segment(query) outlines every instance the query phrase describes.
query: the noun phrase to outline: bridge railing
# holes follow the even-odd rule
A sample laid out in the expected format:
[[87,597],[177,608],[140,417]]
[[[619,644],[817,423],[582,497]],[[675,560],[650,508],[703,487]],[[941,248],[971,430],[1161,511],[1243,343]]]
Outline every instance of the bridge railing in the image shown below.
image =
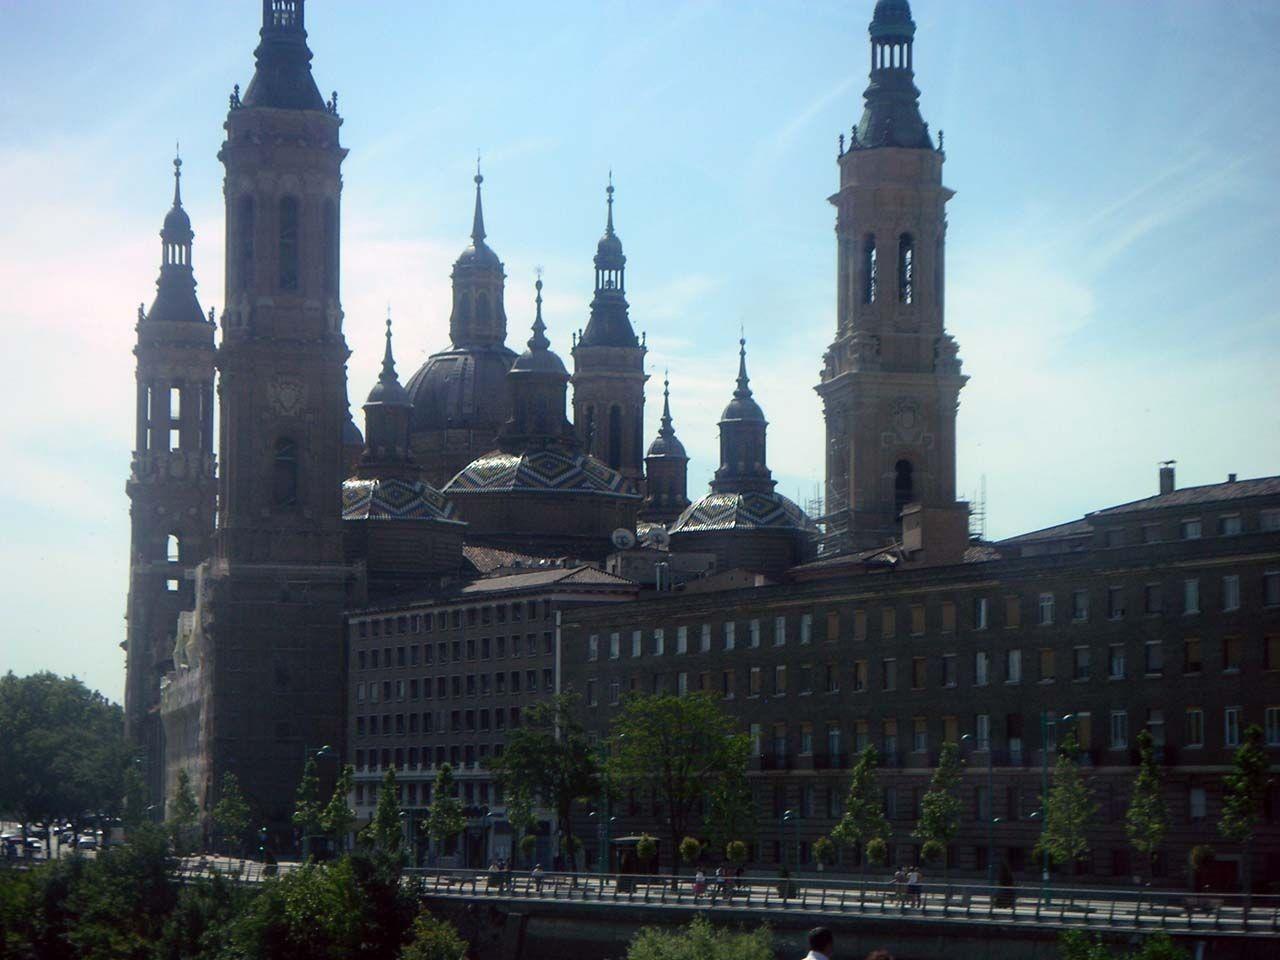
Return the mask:
[[1099,929],[1225,931],[1280,935],[1280,897],[1231,894],[1203,894],[1142,888],[1095,888],[926,883],[916,888],[879,878],[842,880],[808,877],[772,878],[752,877],[697,880],[688,876],[513,871],[509,870],[421,869],[405,871],[407,883],[423,896],[576,902],[601,905],[624,904],[683,907],[700,910],[782,910],[826,914],[861,914],[1019,924],[1049,924]]

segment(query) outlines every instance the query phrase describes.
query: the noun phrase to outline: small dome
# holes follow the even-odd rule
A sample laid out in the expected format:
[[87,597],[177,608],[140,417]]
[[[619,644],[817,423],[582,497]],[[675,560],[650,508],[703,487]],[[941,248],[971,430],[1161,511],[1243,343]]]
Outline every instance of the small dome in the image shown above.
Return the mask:
[[168,239],[189,239],[193,234],[190,218],[182,206],[173,206],[163,220],[162,236]]
[[734,397],[724,409],[721,415],[721,420],[735,420],[764,421],[765,417],[761,408],[751,395],[743,397]]
[[482,239],[472,243],[462,252],[455,262],[454,269],[485,269],[502,270],[502,264],[499,257]]
[[568,373],[562,361],[557,354],[549,350],[537,350],[529,349],[515,359],[511,367],[511,373],[536,373],[551,374],[568,378]]
[[622,243],[617,233],[610,229],[601,238],[597,246],[597,262],[625,260]]
[[493,451],[475,460],[456,475],[444,488],[445,494],[498,494],[528,492],[561,492],[569,494],[589,494],[636,499],[624,477],[594,457],[570,449],[550,448],[517,452]]
[[660,457],[688,459],[686,451],[679,439],[673,435],[669,437],[660,435],[651,442],[646,454],[646,458],[656,458]]
[[370,520],[432,520],[461,524],[454,507],[444,494],[422,481],[397,478],[352,478],[343,482],[343,499],[342,518],[347,521]]
[[784,530],[788,529],[808,532],[815,529],[814,524],[799,506],[784,496],[775,492],[753,492],[740,493],[710,493],[690,505],[669,529],[672,534],[685,532],[718,531]]
[[366,404],[377,404],[411,406],[412,402],[407,392],[397,379],[387,380],[380,380],[375,383],[367,398]]

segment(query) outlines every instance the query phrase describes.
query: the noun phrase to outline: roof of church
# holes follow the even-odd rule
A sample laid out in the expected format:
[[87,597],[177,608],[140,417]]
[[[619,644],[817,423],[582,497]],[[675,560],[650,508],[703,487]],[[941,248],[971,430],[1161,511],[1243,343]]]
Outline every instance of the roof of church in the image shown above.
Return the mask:
[[371,520],[426,520],[453,523],[464,525],[464,521],[457,517],[454,506],[444,494],[422,481],[397,478],[351,478],[343,482],[342,499],[342,519],[348,521]]
[[455,347],[434,354],[407,380],[406,389],[414,405],[412,428],[415,432],[434,429],[467,429],[477,427],[491,431],[494,435],[506,416],[507,374],[517,354],[504,345]]
[[774,529],[788,529],[808,532],[817,530],[815,525],[797,504],[777,492],[750,491],[742,493],[709,493],[689,506],[671,526],[670,534],[707,531],[744,531]]
[[638,586],[632,581],[585,564],[566,564],[547,568],[507,572],[449,584],[412,590],[373,606],[361,608],[361,613],[382,609],[401,609],[410,604],[440,602],[458,598],[490,594],[507,594],[556,588],[593,589],[606,588],[634,591]]
[[448,494],[498,494],[524,492],[580,494],[589,494],[638,499],[638,495],[629,492],[628,483],[622,475],[593,457],[567,448],[551,447],[514,452],[493,451],[475,460],[456,475],[443,489]]
[[1280,475],[1250,479],[1230,481],[1184,488],[1092,512],[1087,517],[1104,517],[1125,513],[1201,504],[1280,494]]
[[308,47],[304,21],[305,0],[296,0],[287,4],[272,0],[263,4],[263,19],[259,44],[255,52],[255,73],[240,102],[242,106],[324,111],[325,105],[311,71],[312,53]]
[[663,408],[658,435],[651,443],[646,453],[646,459],[653,458],[688,459],[686,451],[683,445],[676,435],[673,426],[673,419],[670,412],[669,395],[669,381],[664,374],[663,389]]

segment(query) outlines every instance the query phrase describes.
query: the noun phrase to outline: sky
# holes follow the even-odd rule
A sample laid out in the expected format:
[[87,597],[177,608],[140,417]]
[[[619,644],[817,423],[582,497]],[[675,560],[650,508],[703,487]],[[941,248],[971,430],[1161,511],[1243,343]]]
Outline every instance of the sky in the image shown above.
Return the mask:
[[[717,461],[716,419],[732,390],[741,325],[755,394],[771,421],[769,460],[782,492],[804,504],[821,492],[823,429],[815,385],[824,348],[834,336],[836,139],[860,118],[872,0],[480,2],[310,0],[306,17],[320,90],[338,90],[345,143],[342,272],[351,397],[357,407],[375,379],[388,304],[402,379],[447,342],[450,264],[468,241],[476,151],[483,155],[487,240],[506,262],[509,344],[521,350],[532,318],[534,269],[544,268],[545,317],[554,348],[567,356],[571,332],[585,326],[608,173],[612,169],[634,326],[648,335],[648,436],[656,433],[662,372],[669,368],[676,430],[690,452],[690,492],[701,491]],[[1179,486],[1280,473],[1280,134],[1271,114],[1280,79],[1280,5],[1271,0],[914,0],[916,80],[926,121],[945,136],[949,209],[947,319],[970,377],[959,407],[958,489],[971,496],[986,482],[986,535],[1004,538],[1156,492],[1157,462],[1176,458]],[[260,14],[256,0],[0,0],[0,326],[6,343],[0,376],[0,610],[0,670],[74,673],[115,699],[122,695],[129,528],[125,483],[132,448],[135,309],[153,298],[175,143],[181,143],[184,200],[196,230],[194,261],[202,305],[221,310],[223,217],[218,149],[231,85],[248,85]]]

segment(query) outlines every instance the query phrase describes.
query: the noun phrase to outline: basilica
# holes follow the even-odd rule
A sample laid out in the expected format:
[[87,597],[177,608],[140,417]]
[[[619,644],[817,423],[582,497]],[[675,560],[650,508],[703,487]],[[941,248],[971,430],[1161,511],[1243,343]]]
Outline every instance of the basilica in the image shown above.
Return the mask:
[[[128,485],[132,533],[126,643],[128,733],[143,754],[157,811],[185,770],[207,814],[225,774],[234,772],[277,847],[291,846],[290,809],[304,763],[354,767],[353,807],[367,819],[386,770],[394,768],[405,811],[429,809],[432,781],[445,763],[453,769],[469,825],[447,855],[469,863],[512,852],[502,793],[486,767],[529,704],[564,690],[580,695],[590,731],[603,738],[626,695],[700,692],[717,698],[751,736],[751,785],[761,826],[750,847],[753,864],[812,864],[813,843],[836,823],[851,757],[875,743],[886,769],[884,792],[896,863],[919,862],[910,827],[942,743],[964,744],[980,760],[964,776],[969,808],[946,862],[976,875],[1033,869],[1035,765],[1046,765],[1066,719],[1111,807],[1121,806],[1134,774],[1136,732],[1148,729],[1169,766],[1169,803],[1182,809],[1161,862],[1168,875],[1183,869],[1245,724],[1262,724],[1269,750],[1280,746],[1280,477],[1179,488],[1167,463],[1154,496],[995,543],[970,534],[970,506],[956,496],[956,414],[967,377],[945,321],[946,154],[922,117],[914,77],[915,24],[907,0],[877,0],[868,29],[870,68],[860,120],[836,140],[834,338],[815,366],[825,422],[825,503],[816,517],[777,492],[767,459],[767,415],[752,394],[746,341],[726,364],[718,463],[704,496],[692,496],[665,379],[658,433],[645,445],[646,346],[629,317],[624,249],[608,184],[589,316],[566,361],[550,348],[541,281],[513,292],[485,228],[482,175],[477,169],[470,240],[453,264],[449,340],[401,382],[388,318],[381,372],[362,400],[363,430],[350,415],[341,293],[341,115],[314,82],[302,0],[265,0],[254,76],[230,95],[223,142],[226,285],[220,317],[195,297],[193,225],[181,202],[181,162],[175,159],[173,204],[163,220],[156,299],[138,310],[136,436]],[[1076,871],[1100,883],[1130,873],[1119,816],[1109,812],[1096,858]],[[614,817],[631,833],[654,829],[658,812],[635,797]],[[1257,873],[1280,880],[1280,835],[1268,827]],[[598,818],[582,826],[602,866],[610,862],[609,836],[590,837]],[[553,823],[539,826],[540,857],[557,850]]]

